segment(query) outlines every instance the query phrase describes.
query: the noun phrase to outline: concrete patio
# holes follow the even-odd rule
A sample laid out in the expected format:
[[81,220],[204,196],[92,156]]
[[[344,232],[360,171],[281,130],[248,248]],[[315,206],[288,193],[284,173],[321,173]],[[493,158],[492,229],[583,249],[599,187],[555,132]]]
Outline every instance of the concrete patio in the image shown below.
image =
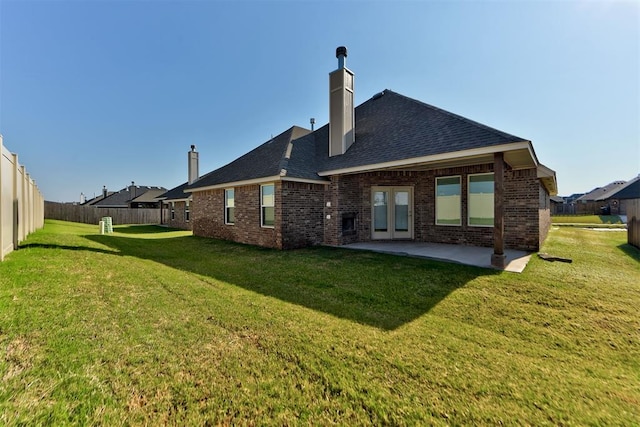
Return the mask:
[[[371,251],[392,254],[427,258],[441,261],[458,263],[486,268],[495,268],[491,266],[491,256],[493,252],[493,248],[447,244],[404,241],[374,241],[370,242],[357,243],[341,246],[345,248]],[[515,250],[505,249],[506,263],[505,271],[520,273],[523,271],[531,257],[531,253]]]

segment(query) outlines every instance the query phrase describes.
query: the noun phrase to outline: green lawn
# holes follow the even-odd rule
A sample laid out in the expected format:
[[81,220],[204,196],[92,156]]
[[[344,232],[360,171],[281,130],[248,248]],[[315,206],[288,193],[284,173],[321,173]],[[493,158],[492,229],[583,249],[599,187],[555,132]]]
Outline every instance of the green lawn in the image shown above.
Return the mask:
[[623,225],[621,218],[617,215],[554,215],[552,218],[552,223],[560,225],[599,225],[618,224]]
[[189,233],[148,226],[116,226],[114,235],[97,235],[97,226],[47,220],[45,228],[33,234],[0,265],[0,425],[316,425],[425,424],[448,425],[639,425],[640,417],[640,251],[626,244],[626,232],[605,232],[563,227],[552,230],[542,251],[574,260],[572,264],[545,261],[534,256],[522,275],[412,258],[321,247],[282,252],[193,237]]

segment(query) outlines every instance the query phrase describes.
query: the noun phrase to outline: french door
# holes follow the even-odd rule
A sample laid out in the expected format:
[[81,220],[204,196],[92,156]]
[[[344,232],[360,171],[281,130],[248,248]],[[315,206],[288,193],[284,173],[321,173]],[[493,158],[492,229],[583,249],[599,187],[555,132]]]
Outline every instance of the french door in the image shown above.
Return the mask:
[[413,187],[380,187],[372,187],[372,239],[409,239],[413,238]]

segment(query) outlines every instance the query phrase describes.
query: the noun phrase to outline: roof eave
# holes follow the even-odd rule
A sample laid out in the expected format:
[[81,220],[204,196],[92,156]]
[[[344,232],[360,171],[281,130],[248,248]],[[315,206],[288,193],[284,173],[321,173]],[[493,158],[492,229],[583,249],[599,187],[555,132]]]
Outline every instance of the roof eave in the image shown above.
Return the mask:
[[556,172],[542,164],[539,164],[537,168],[537,176],[540,180],[547,190],[550,196],[555,196],[558,194],[557,185]]
[[396,169],[417,167],[424,168],[436,168],[468,165],[472,163],[485,163],[493,161],[493,154],[501,152],[506,153],[505,160],[513,169],[521,169],[537,167],[538,163],[530,141],[519,141],[510,143],[432,155],[364,165],[318,172],[318,176],[328,176],[342,174],[352,174],[384,169]]
[[203,191],[220,189],[266,183],[280,181],[299,182],[306,183],[327,185],[329,181],[320,179],[312,179],[292,177],[278,175],[271,176],[245,180],[221,183],[202,187],[185,189],[185,191],[194,193]]

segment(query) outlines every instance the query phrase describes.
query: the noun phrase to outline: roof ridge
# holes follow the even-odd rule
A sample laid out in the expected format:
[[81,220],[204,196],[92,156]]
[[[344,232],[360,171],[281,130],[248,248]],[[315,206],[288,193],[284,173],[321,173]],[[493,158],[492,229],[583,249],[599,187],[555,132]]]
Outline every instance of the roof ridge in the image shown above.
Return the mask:
[[499,130],[490,126],[488,126],[476,121],[446,110],[416,99],[407,96],[393,91],[389,89],[384,89],[382,93],[390,93],[431,109],[445,114],[455,119],[477,126],[497,135],[501,136],[505,136],[514,137],[521,141],[530,141],[524,138],[508,133]]

